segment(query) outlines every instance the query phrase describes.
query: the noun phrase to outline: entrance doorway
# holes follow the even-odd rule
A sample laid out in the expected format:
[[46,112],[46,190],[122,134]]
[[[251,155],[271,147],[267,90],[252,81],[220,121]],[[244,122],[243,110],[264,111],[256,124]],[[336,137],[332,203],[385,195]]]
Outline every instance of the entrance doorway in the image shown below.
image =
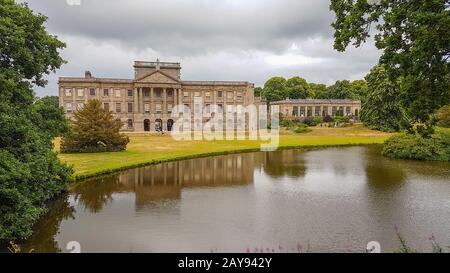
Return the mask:
[[146,119],[144,121],[144,131],[149,132],[150,130],[150,120]]
[[155,122],[155,130],[158,132],[162,131],[162,120],[160,119],[156,119]]
[[167,131],[172,131],[173,126],[174,122],[172,119],[169,119],[167,122]]

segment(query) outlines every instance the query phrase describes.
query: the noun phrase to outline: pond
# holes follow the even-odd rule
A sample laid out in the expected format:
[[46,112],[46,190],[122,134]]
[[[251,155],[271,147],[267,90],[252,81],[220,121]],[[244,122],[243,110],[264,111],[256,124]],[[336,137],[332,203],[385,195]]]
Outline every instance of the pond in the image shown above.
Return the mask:
[[380,155],[381,146],[359,146],[353,147],[248,153],[171,162],[131,170],[82,182],[74,186],[68,194],[52,202],[48,213],[35,227],[35,234],[21,247],[27,251],[33,248],[35,252],[66,252],[67,243],[74,240],[80,243],[82,252],[306,252],[364,252],[369,241],[379,241],[383,252],[392,252],[398,250],[400,245],[397,235],[397,230],[410,246],[420,251],[431,251],[430,237],[434,236],[443,247],[450,245],[450,164],[441,162],[419,162],[387,159]]

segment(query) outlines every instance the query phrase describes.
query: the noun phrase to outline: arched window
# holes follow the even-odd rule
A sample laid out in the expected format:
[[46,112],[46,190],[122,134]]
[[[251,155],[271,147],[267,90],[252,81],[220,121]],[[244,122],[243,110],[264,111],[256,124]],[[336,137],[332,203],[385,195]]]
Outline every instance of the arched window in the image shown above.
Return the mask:
[[133,127],[133,120],[132,119],[128,119],[127,121],[127,125],[128,129],[132,129]]

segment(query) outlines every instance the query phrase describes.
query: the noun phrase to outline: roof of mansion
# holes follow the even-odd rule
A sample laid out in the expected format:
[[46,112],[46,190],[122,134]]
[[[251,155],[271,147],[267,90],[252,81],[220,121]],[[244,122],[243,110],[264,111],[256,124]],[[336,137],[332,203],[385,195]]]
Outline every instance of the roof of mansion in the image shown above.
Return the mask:
[[151,69],[149,73],[144,73],[136,74],[134,79],[103,78],[93,77],[89,71],[85,71],[85,77],[59,77],[59,83],[114,83],[123,84],[144,83],[148,83],[148,80],[158,83],[155,79],[151,79],[152,76],[160,76],[169,81],[174,83],[183,85],[226,86],[244,86],[253,85],[252,83],[245,81],[189,81],[181,80],[179,74],[175,76],[168,71],[176,70],[180,71],[181,67],[180,63],[160,62],[159,60],[155,62],[139,61],[135,61],[134,64],[135,71],[138,69]]
[[325,104],[343,104],[360,103],[360,101],[347,99],[285,99],[287,100],[277,101],[272,102],[269,104]]

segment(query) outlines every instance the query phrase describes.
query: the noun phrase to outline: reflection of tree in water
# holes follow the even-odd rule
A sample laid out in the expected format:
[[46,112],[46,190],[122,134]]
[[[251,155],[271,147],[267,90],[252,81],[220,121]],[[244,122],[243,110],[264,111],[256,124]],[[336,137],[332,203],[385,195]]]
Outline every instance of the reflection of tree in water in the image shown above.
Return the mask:
[[35,224],[33,234],[21,247],[22,252],[29,252],[31,249],[35,252],[47,252],[51,253],[58,252],[62,252],[55,239],[62,221],[68,219],[75,219],[74,216],[75,210],[69,203],[67,194],[51,201],[48,205],[48,212]]
[[264,158],[264,170],[266,174],[272,177],[280,177],[284,176],[299,177],[303,177],[306,173],[306,167],[304,157],[304,151],[296,150],[282,150],[284,151],[268,152],[263,154]]
[[373,188],[380,191],[389,191],[398,188],[402,186],[406,180],[407,175],[404,171],[404,169],[399,165],[400,161],[390,160],[381,156],[381,148],[376,146],[372,147],[367,147],[365,168],[368,185]]
[[122,186],[123,187],[119,181],[119,175],[113,175],[100,178],[88,180],[82,183],[75,185],[71,190],[74,195],[75,200],[77,201],[92,213],[96,213],[102,210],[103,207],[108,203],[112,201],[112,194],[121,190]]

